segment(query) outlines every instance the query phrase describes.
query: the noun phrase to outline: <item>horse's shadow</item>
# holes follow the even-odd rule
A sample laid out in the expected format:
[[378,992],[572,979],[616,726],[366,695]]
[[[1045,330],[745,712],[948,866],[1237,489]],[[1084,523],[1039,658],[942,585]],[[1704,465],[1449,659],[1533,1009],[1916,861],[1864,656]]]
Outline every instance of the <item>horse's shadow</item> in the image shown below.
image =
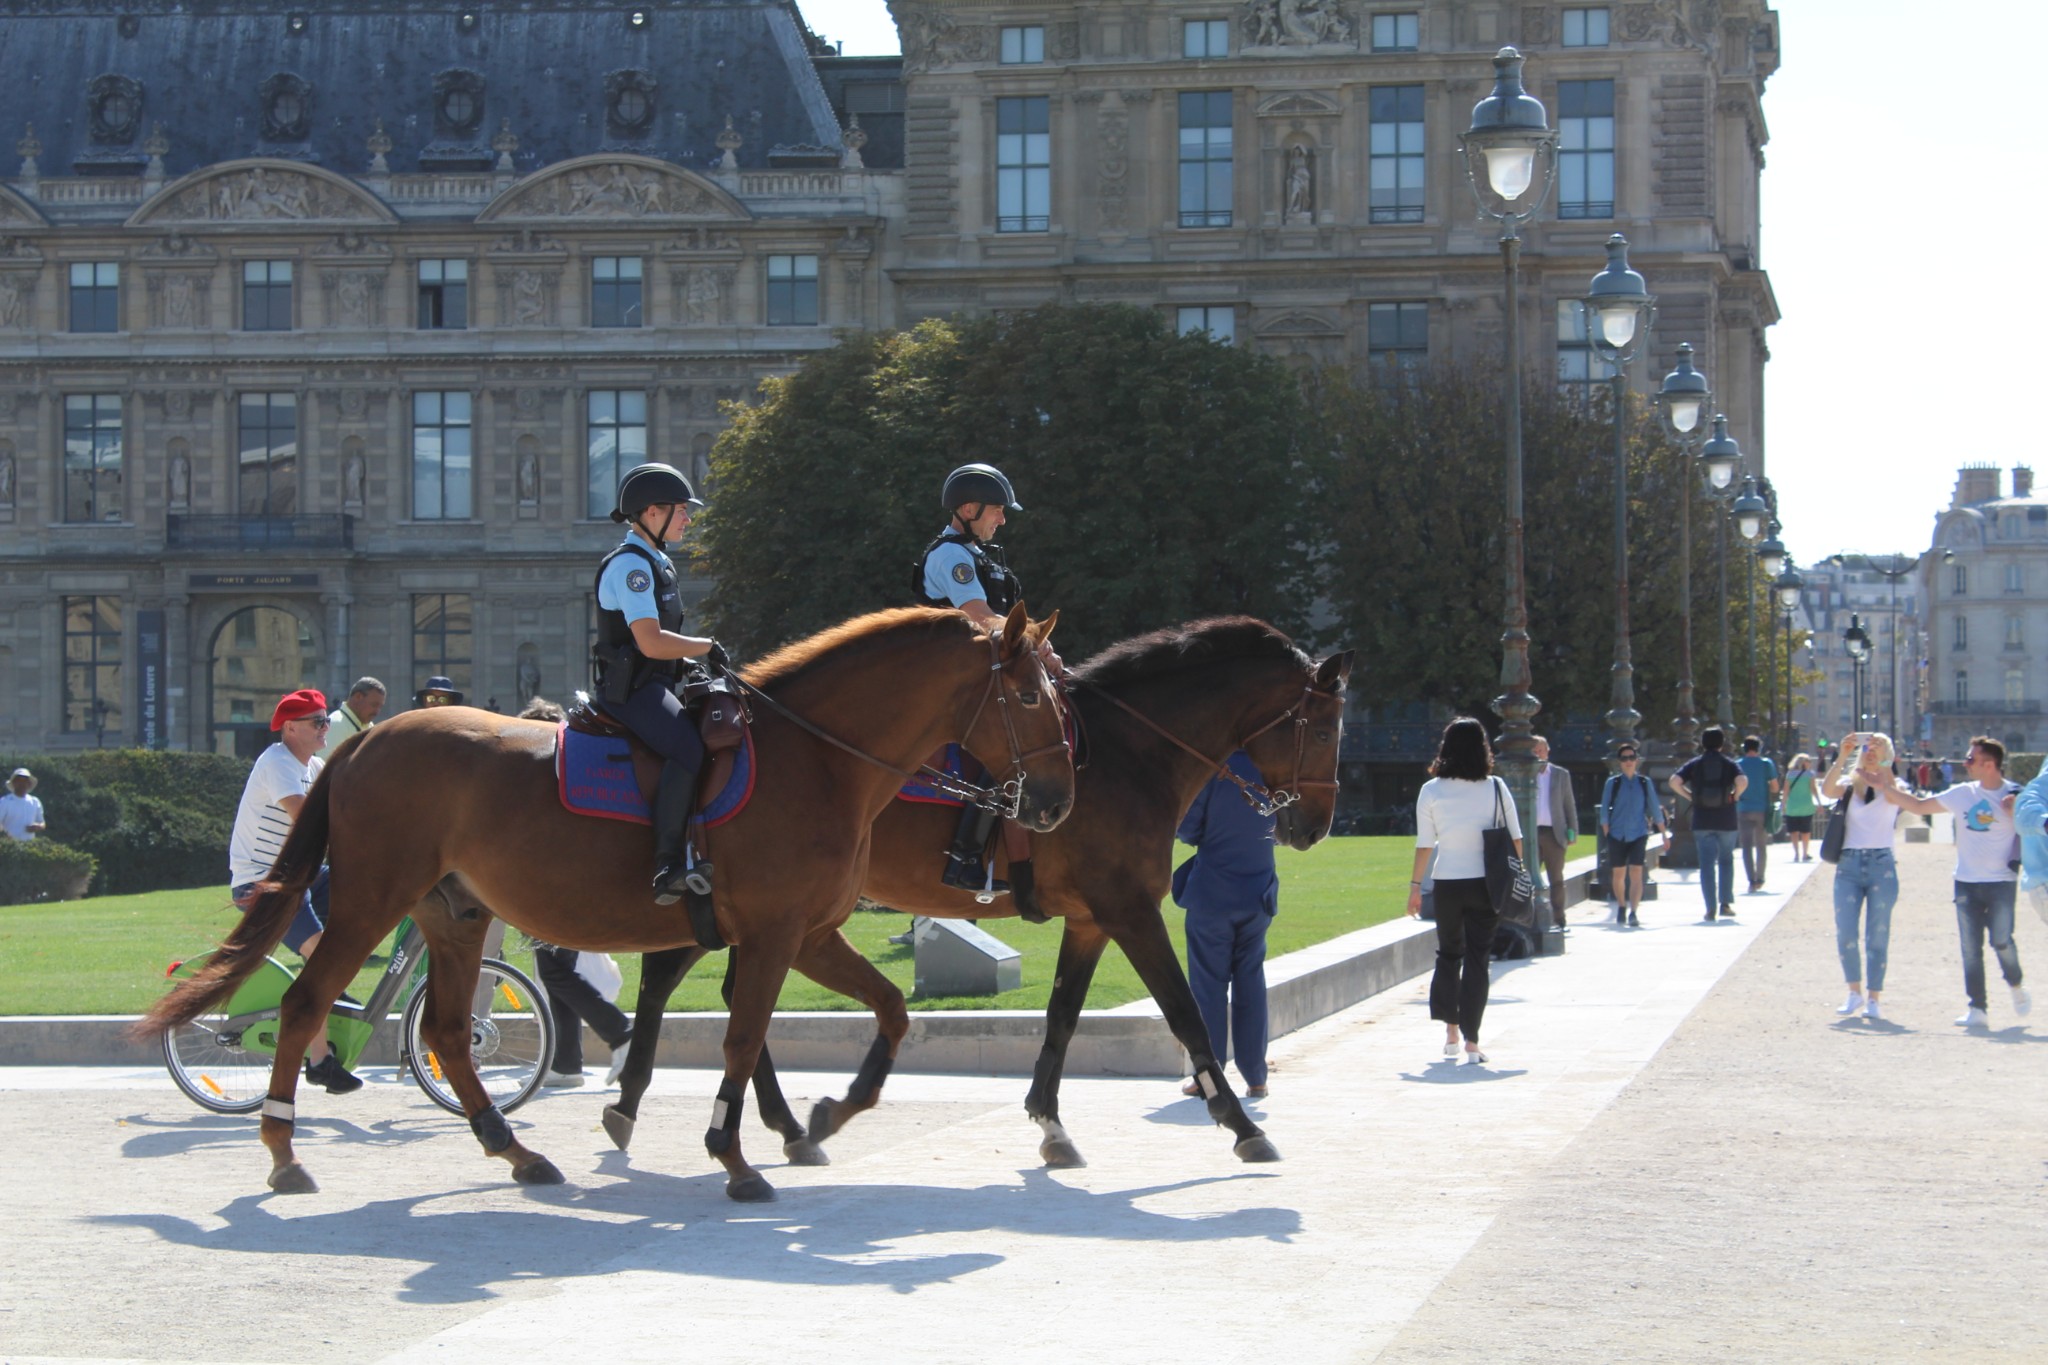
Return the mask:
[[[123,1126],[144,1130],[122,1142],[121,1155],[129,1159],[151,1159],[183,1155],[218,1148],[247,1149],[256,1136],[257,1120],[252,1116],[202,1114],[168,1121],[146,1114],[130,1114],[121,1120]],[[298,1130],[305,1135],[372,1146],[402,1146],[444,1137],[463,1129],[462,1121],[433,1115],[384,1120],[366,1125],[335,1117],[307,1117],[299,1120]]]
[[[331,1212],[291,1213],[298,1201],[275,1204],[269,1194],[245,1195],[217,1211],[218,1228],[171,1215],[101,1215],[88,1221],[150,1231],[166,1242],[210,1252],[347,1256],[419,1263],[398,1296],[403,1303],[462,1304],[496,1297],[496,1283],[604,1274],[614,1270],[673,1271],[764,1283],[888,1287],[902,1294],[991,1267],[1007,1259],[995,1252],[915,1253],[900,1243],[923,1236],[990,1231],[1095,1237],[1136,1242],[1195,1242],[1234,1239],[1290,1240],[1302,1227],[1298,1211],[1266,1205],[1188,1217],[1151,1212],[1141,1201],[1246,1176],[1195,1179],[1099,1194],[1062,1184],[1040,1169],[1025,1170],[1020,1181],[961,1189],[899,1185],[804,1185],[771,1206],[733,1206],[725,1199],[723,1171],[683,1178],[637,1170],[622,1153],[606,1153],[598,1168],[621,1179],[596,1188],[556,1187],[526,1190],[527,1208],[435,1211],[441,1193],[382,1200]],[[474,1186],[447,1194],[503,1191],[503,1186]]]

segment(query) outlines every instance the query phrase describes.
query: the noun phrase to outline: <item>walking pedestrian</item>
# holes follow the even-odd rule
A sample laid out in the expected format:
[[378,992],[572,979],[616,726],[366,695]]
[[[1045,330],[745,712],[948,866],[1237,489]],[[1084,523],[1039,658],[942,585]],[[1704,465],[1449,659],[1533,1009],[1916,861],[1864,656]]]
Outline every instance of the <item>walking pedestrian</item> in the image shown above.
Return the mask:
[[1718,915],[1726,921],[1734,918],[1733,889],[1734,850],[1737,832],[1737,804],[1748,780],[1738,765],[1724,754],[1725,732],[1719,727],[1709,727],[1700,734],[1701,753],[1682,765],[1669,779],[1668,788],[1691,806],[1690,818],[1705,909],[1703,922],[1713,923]]
[[2021,861],[2020,894],[2031,903],[2044,924],[2048,926],[2048,765],[2019,794],[2013,812],[2019,843]]
[[1550,746],[1546,737],[1532,736],[1532,743],[1537,764],[1537,846],[1549,885],[1553,923],[1560,931],[1566,931],[1564,865],[1569,847],[1577,840],[1578,814],[1570,773],[1560,765],[1549,762]]
[[1746,780],[1737,804],[1739,836],[1749,894],[1763,893],[1770,836],[1768,824],[1771,808],[1781,789],[1775,762],[1762,755],[1760,738],[1751,734],[1743,739],[1739,764]]
[[1794,863],[1813,861],[1810,845],[1813,819],[1816,809],[1816,792],[1817,776],[1812,755],[1803,752],[1795,755],[1787,771],[1783,801],[1784,826],[1793,850]]
[[1853,733],[1845,737],[1838,758],[1822,779],[1821,792],[1826,799],[1842,801],[1833,817],[1847,822],[1833,890],[1838,951],[1847,987],[1847,996],[1836,1012],[1843,1016],[1861,1015],[1875,1022],[1883,1018],[1880,1000],[1887,966],[1890,923],[1899,888],[1893,845],[1898,808],[1879,796],[1883,791],[1903,788],[1892,768],[1894,751],[1891,739],[1880,733]]
[[5,794],[0,796],[0,838],[30,843],[46,831],[45,813],[41,799],[31,795],[38,781],[27,767],[17,767],[9,777]]
[[[1210,1038],[1213,1055],[1221,1060],[1233,1055],[1250,1099],[1268,1096],[1267,1051],[1269,1024],[1264,968],[1267,930],[1277,910],[1278,881],[1273,848],[1276,819],[1249,806],[1237,785],[1219,774],[1201,788],[1181,823],[1177,837],[1196,851],[1176,869],[1172,881],[1173,901],[1185,911],[1188,979]],[[1228,770],[1250,783],[1263,781],[1250,757],[1240,749],[1227,759]],[[1191,1079],[1182,1093],[1199,1095],[1199,1085]]]
[[1668,852],[1671,838],[1666,817],[1651,780],[1638,771],[1639,752],[1631,743],[1620,748],[1615,755],[1622,770],[1609,777],[1602,791],[1599,814],[1600,832],[1605,844],[1606,861],[1612,872],[1612,892],[1616,927],[1640,927],[1638,913],[1644,886],[1647,840],[1652,831],[1662,836],[1662,850]]
[[1493,757],[1482,723],[1470,717],[1458,717],[1447,726],[1416,803],[1417,841],[1406,914],[1420,916],[1422,880],[1435,857],[1434,900],[1438,948],[1430,989],[1430,1018],[1445,1024],[1444,1058],[1456,1060],[1462,1044],[1466,1064],[1487,1063],[1479,1035],[1490,987],[1490,947],[1498,919],[1485,876],[1483,832],[1504,823],[1509,830],[1518,857],[1522,857],[1522,832],[1514,802],[1493,772]]
[[373,725],[387,701],[387,688],[376,677],[364,676],[355,681],[342,705],[334,709],[329,716],[330,724],[325,744],[319,755],[324,763],[341,743]]
[[2020,786],[2004,778],[2005,746],[1991,737],[1977,736],[1972,738],[1964,768],[1971,781],[1925,797],[1885,786],[1877,789],[1894,805],[1922,814],[1948,812],[1954,816],[1956,860],[1953,889],[1967,1002],[1965,1010],[1953,1023],[1966,1029],[1989,1026],[1984,950],[1987,937],[2009,991],[2015,1015],[2024,1017],[2032,1010],[2014,940],[2018,856],[2014,810]]

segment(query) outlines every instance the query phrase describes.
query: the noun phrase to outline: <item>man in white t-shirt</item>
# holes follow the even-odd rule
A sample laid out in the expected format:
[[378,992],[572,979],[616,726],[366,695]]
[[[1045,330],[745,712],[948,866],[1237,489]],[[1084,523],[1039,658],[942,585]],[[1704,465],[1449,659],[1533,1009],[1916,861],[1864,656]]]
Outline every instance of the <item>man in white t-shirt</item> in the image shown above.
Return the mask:
[[[274,710],[271,728],[280,738],[260,755],[253,766],[238,807],[229,849],[231,894],[237,907],[246,912],[256,901],[260,883],[269,878],[299,809],[323,766],[318,755],[330,726],[325,697],[310,687],[285,695]],[[285,945],[305,958],[313,954],[324,928],[329,876],[324,866],[306,893],[284,938]],[[307,1077],[332,1093],[348,1093],[362,1084],[331,1051],[324,1035],[316,1035],[308,1050]]]
[[1924,815],[1948,811],[1955,819],[1956,865],[1954,895],[1968,1003],[1965,1012],[1954,1021],[1959,1027],[1988,1027],[1984,948],[1987,935],[2018,1016],[2030,1013],[2031,1001],[2013,939],[2017,880],[2013,864],[2018,855],[2013,809],[2020,786],[2004,778],[2005,746],[1994,738],[1973,737],[1965,767],[1969,782],[1950,787],[1930,797],[1918,797],[1900,790],[1878,788],[1888,801]]
[[31,794],[37,781],[29,769],[22,767],[13,771],[7,783],[8,790],[0,798],[0,837],[22,842],[30,842],[46,830],[42,801]]

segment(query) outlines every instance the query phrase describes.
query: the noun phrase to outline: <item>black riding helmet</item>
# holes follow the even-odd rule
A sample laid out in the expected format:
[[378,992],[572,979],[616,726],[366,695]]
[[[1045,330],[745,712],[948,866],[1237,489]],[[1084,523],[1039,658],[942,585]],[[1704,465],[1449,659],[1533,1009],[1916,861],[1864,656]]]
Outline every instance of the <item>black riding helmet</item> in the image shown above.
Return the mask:
[[971,463],[957,468],[948,475],[942,490],[942,506],[950,513],[967,504],[977,503],[1002,505],[1010,513],[1024,510],[1017,502],[1010,482],[1002,472],[987,463]]
[[649,463],[637,466],[628,472],[618,488],[617,505],[609,515],[615,523],[624,523],[635,519],[650,506],[664,503],[681,504],[694,510],[705,506],[696,496],[688,479],[675,467],[661,463]]

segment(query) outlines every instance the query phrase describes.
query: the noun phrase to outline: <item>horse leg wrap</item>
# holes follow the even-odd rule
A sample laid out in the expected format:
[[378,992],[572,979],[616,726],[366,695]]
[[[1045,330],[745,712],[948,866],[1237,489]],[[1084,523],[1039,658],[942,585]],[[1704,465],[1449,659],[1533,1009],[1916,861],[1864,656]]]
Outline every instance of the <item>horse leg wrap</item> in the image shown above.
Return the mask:
[[500,1154],[512,1145],[514,1138],[508,1122],[496,1105],[490,1105],[469,1117],[470,1126],[487,1152],[493,1155]]
[[885,1081],[893,1066],[893,1059],[889,1054],[889,1046],[885,1037],[878,1035],[873,1041],[847,1096],[848,1103],[866,1104],[872,1095]]
[[1193,1078],[1201,1089],[1202,1097],[1205,1101],[1213,1101],[1222,1091],[1222,1082],[1220,1065],[1209,1059],[1204,1059],[1195,1064]]
[[705,1136],[706,1149],[715,1156],[722,1156],[730,1149],[735,1139],[743,1108],[744,1090],[740,1082],[729,1077],[722,1080],[715,1099],[711,1124]]
[[261,1111],[263,1117],[291,1125],[295,1124],[295,1106],[293,1102],[266,1098],[262,1104]]

